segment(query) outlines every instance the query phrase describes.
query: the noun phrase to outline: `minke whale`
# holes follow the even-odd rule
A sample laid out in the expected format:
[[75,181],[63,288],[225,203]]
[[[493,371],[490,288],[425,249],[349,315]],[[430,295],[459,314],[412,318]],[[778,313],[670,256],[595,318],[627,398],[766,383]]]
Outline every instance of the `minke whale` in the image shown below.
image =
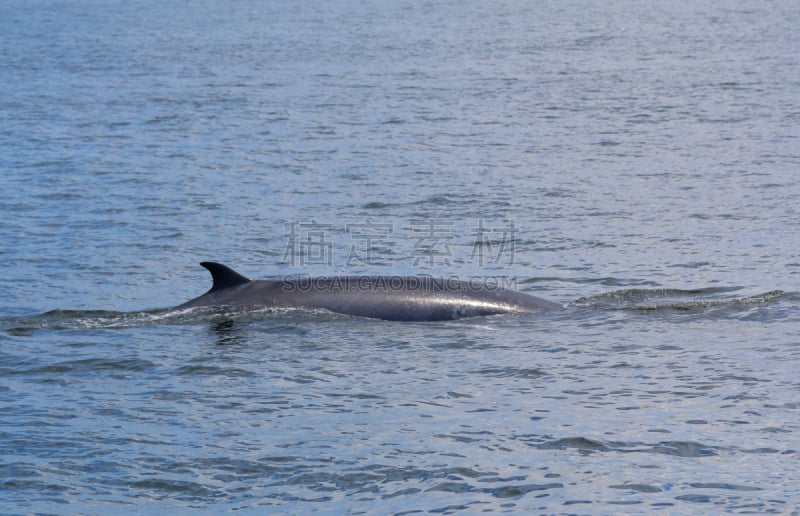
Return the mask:
[[198,307],[232,306],[243,307],[293,307],[311,309],[322,309],[345,315],[396,321],[436,321],[510,313],[531,313],[564,309],[562,305],[523,293],[482,282],[435,278],[426,276],[351,276],[286,278],[275,280],[252,280],[221,264],[202,261],[201,265],[211,272],[213,283],[208,292],[173,309],[180,310]]

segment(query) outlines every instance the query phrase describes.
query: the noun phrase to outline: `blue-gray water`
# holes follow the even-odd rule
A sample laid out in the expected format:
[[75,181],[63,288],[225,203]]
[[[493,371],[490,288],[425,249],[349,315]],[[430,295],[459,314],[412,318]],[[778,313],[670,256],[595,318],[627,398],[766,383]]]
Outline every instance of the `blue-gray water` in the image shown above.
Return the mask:
[[[800,12],[795,2],[475,2],[252,2],[4,1],[0,10],[0,513],[186,513],[193,512],[368,514],[800,512],[800,284],[800,30]],[[507,281],[521,290],[568,305],[564,313],[481,318],[439,323],[395,323],[300,311],[167,315],[163,310],[201,294],[211,284],[199,260],[221,261],[257,279],[292,274],[417,274]]]

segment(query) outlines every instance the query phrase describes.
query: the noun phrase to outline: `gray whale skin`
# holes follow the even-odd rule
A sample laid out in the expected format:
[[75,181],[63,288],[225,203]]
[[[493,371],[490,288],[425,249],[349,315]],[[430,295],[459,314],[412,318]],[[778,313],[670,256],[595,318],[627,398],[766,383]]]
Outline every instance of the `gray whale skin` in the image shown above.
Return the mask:
[[276,280],[252,280],[221,264],[212,262],[200,263],[212,274],[213,284],[209,292],[174,308],[180,310],[197,307],[232,306],[255,306],[296,307],[312,309],[324,309],[332,312],[354,316],[395,321],[435,321],[509,313],[531,313],[564,309],[561,305],[523,293],[484,283],[459,281],[454,279],[441,279],[425,276],[351,276],[292,278]]

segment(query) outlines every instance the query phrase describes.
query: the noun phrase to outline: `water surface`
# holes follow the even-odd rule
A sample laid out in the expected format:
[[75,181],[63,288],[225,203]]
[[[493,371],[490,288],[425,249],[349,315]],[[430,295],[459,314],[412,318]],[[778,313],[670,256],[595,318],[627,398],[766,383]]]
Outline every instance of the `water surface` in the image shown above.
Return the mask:
[[[0,388],[0,496],[5,512],[62,514],[220,511],[321,514],[719,512],[799,512],[800,404],[798,326],[800,111],[799,15],[793,3],[519,2],[328,2],[321,5],[242,1],[225,3],[5,2],[0,7]],[[565,304],[565,312],[408,324],[344,317],[322,312],[263,310],[169,315],[165,310],[204,292],[211,285],[202,260],[222,261],[253,278],[346,274],[426,274],[439,277],[500,278],[514,288]]]

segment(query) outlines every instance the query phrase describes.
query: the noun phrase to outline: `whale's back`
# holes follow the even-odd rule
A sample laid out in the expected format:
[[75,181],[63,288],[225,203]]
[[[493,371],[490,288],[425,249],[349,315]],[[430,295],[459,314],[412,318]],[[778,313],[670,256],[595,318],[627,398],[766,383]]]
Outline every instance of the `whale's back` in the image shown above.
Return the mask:
[[177,309],[205,306],[267,306],[323,309],[347,315],[397,321],[424,321],[445,320],[505,313],[527,313],[563,309],[561,305],[520,292],[481,282],[466,282],[453,279],[422,276],[359,276],[286,278],[281,280],[250,280],[223,265],[203,261],[203,265],[212,273],[213,287],[205,294],[181,305]]

